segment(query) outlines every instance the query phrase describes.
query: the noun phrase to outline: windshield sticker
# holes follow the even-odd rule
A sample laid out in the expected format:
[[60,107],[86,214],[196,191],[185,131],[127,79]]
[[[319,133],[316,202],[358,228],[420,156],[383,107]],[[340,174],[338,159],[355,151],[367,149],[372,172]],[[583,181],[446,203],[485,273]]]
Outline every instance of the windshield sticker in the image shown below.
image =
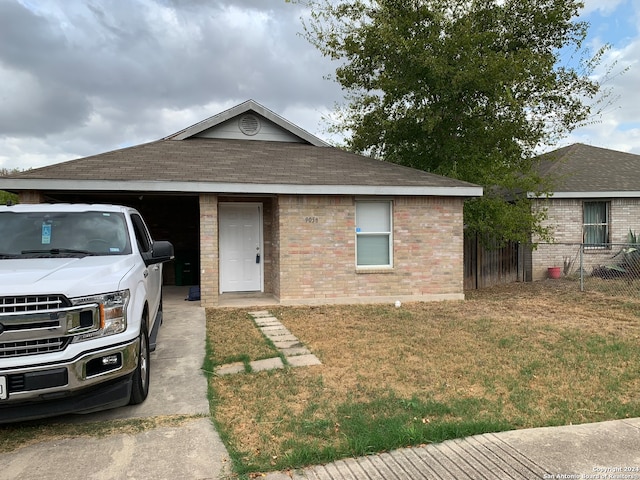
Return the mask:
[[112,253],[116,253],[120,252],[120,248],[114,247],[110,247],[109,250]]
[[42,234],[41,241],[42,245],[46,245],[51,243],[51,224],[43,223],[42,226]]

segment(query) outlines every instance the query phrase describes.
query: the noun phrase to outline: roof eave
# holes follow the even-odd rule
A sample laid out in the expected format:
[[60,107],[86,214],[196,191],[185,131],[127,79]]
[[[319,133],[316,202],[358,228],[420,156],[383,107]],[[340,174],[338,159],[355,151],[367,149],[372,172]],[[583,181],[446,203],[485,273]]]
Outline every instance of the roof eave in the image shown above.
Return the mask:
[[166,193],[206,193],[229,194],[263,194],[356,195],[442,196],[465,197],[480,197],[484,193],[481,186],[414,186],[392,185],[323,185],[236,183],[208,182],[153,181],[91,180],[41,179],[17,179],[5,178],[0,180],[0,188],[14,192],[29,190],[52,191],[113,192],[111,191]]
[[[570,192],[550,192],[549,197],[557,199],[573,199],[596,198],[635,198],[640,197],[640,191],[572,191]],[[548,195],[537,195],[533,192],[527,192],[527,198],[546,198]]]

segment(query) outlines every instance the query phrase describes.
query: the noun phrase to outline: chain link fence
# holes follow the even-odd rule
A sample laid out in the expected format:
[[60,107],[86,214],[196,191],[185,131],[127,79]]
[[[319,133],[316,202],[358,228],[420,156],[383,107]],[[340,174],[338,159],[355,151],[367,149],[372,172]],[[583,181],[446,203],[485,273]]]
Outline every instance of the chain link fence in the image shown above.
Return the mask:
[[581,244],[575,244],[568,251],[565,243],[562,270],[562,277],[566,280],[573,280],[579,283],[579,291],[594,292],[612,296],[631,297],[637,300],[640,299],[640,245],[634,244],[604,244],[596,246]]

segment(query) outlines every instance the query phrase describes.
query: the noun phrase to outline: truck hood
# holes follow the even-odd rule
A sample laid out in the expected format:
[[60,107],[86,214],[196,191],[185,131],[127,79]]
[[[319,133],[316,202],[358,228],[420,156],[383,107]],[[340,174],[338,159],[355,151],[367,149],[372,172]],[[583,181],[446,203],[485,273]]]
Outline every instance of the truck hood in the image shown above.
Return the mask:
[[119,290],[121,282],[125,275],[136,265],[132,254],[124,256],[88,256],[81,258],[40,258],[8,259],[0,260],[0,296],[51,294],[63,294],[70,298]]

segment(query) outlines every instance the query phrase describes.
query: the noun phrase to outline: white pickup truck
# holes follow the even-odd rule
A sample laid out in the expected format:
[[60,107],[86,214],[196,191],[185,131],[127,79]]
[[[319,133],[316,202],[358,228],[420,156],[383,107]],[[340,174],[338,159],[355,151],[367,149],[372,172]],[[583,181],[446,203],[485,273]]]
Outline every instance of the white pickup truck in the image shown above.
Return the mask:
[[155,339],[162,320],[162,263],[173,259],[173,245],[164,241],[153,241],[141,216],[135,209],[115,205],[33,204],[0,207],[0,424],[70,413],[84,413],[144,402],[149,391],[150,353],[155,347]]

